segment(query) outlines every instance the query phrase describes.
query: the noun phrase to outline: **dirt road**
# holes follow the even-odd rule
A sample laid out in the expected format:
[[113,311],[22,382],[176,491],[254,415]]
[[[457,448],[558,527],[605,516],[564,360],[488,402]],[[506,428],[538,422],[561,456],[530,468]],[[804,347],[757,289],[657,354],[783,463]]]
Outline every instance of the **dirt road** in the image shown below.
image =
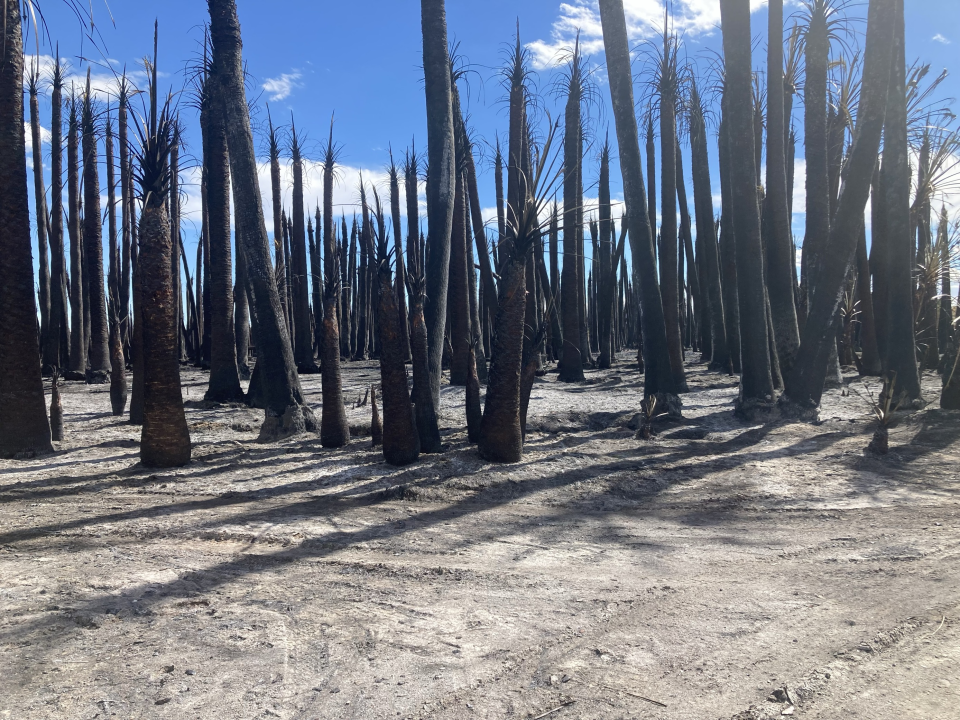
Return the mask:
[[[195,460],[180,470],[153,472],[138,466],[138,430],[110,416],[107,387],[65,386],[66,439],[53,456],[0,464],[0,718],[281,718],[292,719],[449,718],[775,718],[957,718],[960,699],[960,414],[932,408],[909,415],[890,434],[890,456],[864,454],[872,431],[866,402],[855,394],[826,393],[821,424],[745,425],[732,417],[735,380],[690,367],[691,393],[683,397],[685,424],[664,425],[650,442],[633,439],[641,378],[628,368],[588,373],[588,384],[564,387],[551,374],[534,385],[524,461],[511,467],[485,464],[465,439],[462,389],[443,387],[445,452],[403,469],[390,468],[362,436],[341,452],[323,450],[314,436],[269,445],[255,442],[261,413],[245,408],[204,406],[205,374],[183,372]],[[362,388],[379,377],[376,363],[349,363],[344,371],[352,425],[369,425],[369,408],[351,408]],[[301,378],[311,404],[320,409],[319,375]],[[936,399],[936,377],[925,377],[928,398]]]

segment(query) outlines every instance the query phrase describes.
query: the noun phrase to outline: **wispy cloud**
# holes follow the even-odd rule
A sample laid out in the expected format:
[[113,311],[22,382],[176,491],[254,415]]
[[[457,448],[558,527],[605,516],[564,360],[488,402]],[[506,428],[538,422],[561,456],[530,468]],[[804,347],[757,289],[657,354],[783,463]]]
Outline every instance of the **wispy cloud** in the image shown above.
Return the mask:
[[293,90],[301,85],[300,80],[303,74],[296,72],[285,73],[275,78],[267,78],[262,85],[263,90],[268,93],[270,101],[277,101],[285,99],[290,96]]
[[951,41],[943,35],[937,32],[932,38],[933,41],[946,45],[951,44]]
[[[603,48],[602,32],[598,0],[575,0],[561,3],[548,40],[539,39],[527,44],[535,68],[540,70],[556,66],[561,63],[572,46],[579,30],[582,51],[588,55],[599,53]],[[679,33],[689,36],[709,34],[719,28],[720,20],[719,3],[715,0],[675,0],[672,4],[671,26]],[[662,28],[664,17],[664,3],[659,0],[624,0],[624,10],[629,39],[634,42],[653,36]],[[755,10],[767,4],[767,0],[751,0],[751,9]]]

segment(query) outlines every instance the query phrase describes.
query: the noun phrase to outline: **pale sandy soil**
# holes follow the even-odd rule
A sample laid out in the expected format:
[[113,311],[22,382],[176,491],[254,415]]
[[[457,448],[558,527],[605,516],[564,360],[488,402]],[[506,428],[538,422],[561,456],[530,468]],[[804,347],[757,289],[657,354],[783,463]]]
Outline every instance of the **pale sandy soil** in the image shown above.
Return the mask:
[[[692,393],[683,397],[686,423],[663,426],[654,441],[638,441],[629,427],[639,402],[640,378],[632,369],[588,373],[588,384],[562,387],[551,374],[535,385],[524,462],[502,467],[482,462],[464,437],[461,388],[443,388],[445,452],[403,469],[388,467],[362,436],[343,451],[325,451],[313,435],[266,446],[255,441],[261,413],[242,407],[207,407],[201,402],[206,375],[190,368],[183,371],[195,461],[176,471],[150,471],[138,466],[138,430],[109,415],[107,387],[65,386],[66,439],[52,457],[0,463],[0,718],[283,718],[292,719],[377,718],[773,718],[792,707],[766,698],[785,685],[799,718],[960,718],[960,415],[931,408],[908,415],[892,433],[888,457],[864,454],[872,429],[863,399],[828,391],[820,424],[745,425],[733,418],[734,381],[690,365]],[[369,424],[369,408],[351,409],[361,387],[379,378],[376,363],[348,364],[345,373],[352,425]],[[319,376],[302,377],[310,401],[320,411]],[[936,400],[936,377],[925,377],[928,398]]]

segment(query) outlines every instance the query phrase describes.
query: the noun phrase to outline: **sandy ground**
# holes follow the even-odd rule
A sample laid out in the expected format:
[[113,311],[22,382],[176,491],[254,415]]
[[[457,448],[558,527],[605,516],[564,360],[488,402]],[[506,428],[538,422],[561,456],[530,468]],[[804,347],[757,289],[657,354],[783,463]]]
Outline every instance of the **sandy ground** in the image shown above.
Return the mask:
[[[534,386],[525,458],[515,466],[488,465],[465,440],[462,388],[442,389],[445,452],[403,469],[388,467],[362,436],[341,452],[323,450],[314,436],[258,445],[259,411],[203,404],[204,373],[183,369],[195,460],[178,471],[151,471],[138,466],[138,430],[110,416],[107,387],[65,386],[66,438],[54,455],[26,461],[0,461],[0,718],[438,718],[770,718],[791,715],[815,718],[955,718],[960,716],[960,415],[931,408],[906,416],[891,435],[888,457],[863,453],[872,432],[867,403],[854,393],[827,392],[820,424],[745,425],[732,417],[735,382],[691,364],[684,424],[663,425],[652,441],[635,440],[631,426],[641,391],[639,374],[625,367],[588,374],[588,383],[564,387],[550,374]],[[379,378],[376,363],[350,363],[344,371],[352,425],[369,425],[369,408],[351,408],[362,387]],[[309,401],[320,409],[319,376],[302,377]],[[925,377],[928,398],[936,400],[936,377]]]

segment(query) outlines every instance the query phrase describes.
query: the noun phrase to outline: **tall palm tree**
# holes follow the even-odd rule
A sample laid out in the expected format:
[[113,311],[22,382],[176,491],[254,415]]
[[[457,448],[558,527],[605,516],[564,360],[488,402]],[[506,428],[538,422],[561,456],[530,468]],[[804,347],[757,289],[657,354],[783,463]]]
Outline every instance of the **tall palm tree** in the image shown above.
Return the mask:
[[109,346],[109,331],[104,283],[103,251],[97,141],[94,101],[91,85],[91,72],[88,66],[86,90],[84,95],[81,124],[82,137],[84,217],[83,225],[84,273],[88,288],[90,322],[88,383],[106,383],[110,369]]
[[885,313],[886,341],[882,348],[885,372],[896,372],[897,387],[906,393],[909,400],[918,400],[921,396],[916,350],[913,301],[913,244],[909,217],[910,183],[909,145],[907,134],[907,122],[904,8],[903,0],[885,0],[895,2],[894,17],[894,56],[888,91],[884,129],[885,221],[888,284]]
[[140,281],[144,391],[144,413],[140,452],[142,464],[149,467],[171,467],[187,464],[191,455],[191,443],[183,406],[177,348],[176,304],[173,297],[171,228],[166,208],[167,195],[171,186],[170,154],[173,141],[173,124],[168,103],[158,111],[157,90],[157,35],[155,26],[153,62],[150,66],[150,116],[141,130],[140,146],[137,152],[140,167],[138,176],[143,204],[138,261],[138,273]]
[[50,347],[48,341],[50,331],[51,293],[51,284],[48,255],[47,218],[47,208],[43,175],[42,152],[39,111],[39,88],[40,82],[39,59],[35,58],[33,65],[28,71],[26,80],[29,96],[30,123],[34,182],[34,200],[37,226],[39,282],[40,340],[44,367],[57,364],[57,358],[49,356]]
[[400,328],[400,315],[390,268],[390,248],[383,210],[379,197],[374,188],[375,215],[377,223],[375,237],[371,238],[370,257],[375,259],[378,282],[379,310],[380,361],[383,413],[383,457],[389,464],[401,466],[414,462],[419,457],[420,445],[413,406],[411,402],[403,354],[403,339]]
[[[572,54],[566,79],[567,93],[564,116],[563,235],[563,266],[561,274],[561,318],[563,342],[559,379],[563,382],[583,381],[583,353],[590,349],[581,347],[581,322],[579,302],[579,290],[583,283],[578,250],[578,222],[582,200],[578,176],[582,164],[581,123],[581,108],[584,86],[584,61],[579,51],[579,37]],[[514,92],[518,93],[519,103],[526,103],[524,80],[526,74],[518,35],[511,79],[511,116],[514,105]],[[510,171],[515,165],[512,131],[513,121],[511,117]]]
[[641,328],[643,336],[644,382],[644,396],[663,392],[675,394],[682,391],[682,386],[673,374],[668,350],[664,311],[656,268],[656,260],[646,197],[637,126],[634,110],[633,84],[630,63],[630,54],[622,0],[600,0],[600,10],[610,86],[611,99],[616,128],[633,263],[634,287],[640,295]]
[[323,172],[323,241],[325,245],[324,259],[323,335],[321,364],[323,397],[320,434],[321,444],[325,447],[340,447],[349,443],[350,435],[343,400],[340,361],[340,330],[336,316],[337,302],[340,295],[341,274],[338,267],[339,254],[337,250],[334,232],[333,205],[333,188],[339,151],[333,140],[333,118],[331,117],[330,133],[324,155]]
[[23,96],[23,53],[19,2],[5,2],[3,42],[0,51],[0,255],[4,259],[0,264],[0,366],[4,369],[0,376],[0,458],[52,451],[51,432],[47,416],[41,373],[39,338],[33,272],[27,180]]
[[783,0],[770,0],[768,10],[767,91],[767,141],[765,193],[766,211],[765,226],[768,236],[764,244],[768,293],[777,352],[782,372],[788,375],[799,345],[799,332],[793,288],[793,278],[796,272],[794,264],[787,191],[785,146],[787,124],[785,118],[783,52]]
[[209,307],[210,341],[210,375],[204,400],[215,402],[242,402],[244,395],[240,385],[233,314],[232,257],[231,247],[229,162],[225,126],[218,96],[219,86],[208,77],[202,88],[201,106],[204,176],[206,185],[208,266],[210,270],[207,292],[209,300],[203,307]]
[[[854,144],[850,152],[844,186],[817,271],[816,282],[794,367],[786,379],[785,397],[802,408],[816,407],[821,399],[830,350],[836,346],[838,311],[845,288],[846,279],[853,263],[882,133],[886,126],[885,153],[896,153],[896,112],[890,112],[896,105],[897,88],[898,66],[903,64],[902,45],[894,49],[894,40],[900,33],[896,26],[903,21],[902,0],[870,0],[862,85]],[[900,93],[903,148],[906,147],[906,117],[904,96]],[[913,358],[913,374],[917,376],[915,354],[912,338],[907,358]],[[910,379],[905,372],[902,386],[897,375],[898,387],[911,391]],[[902,198],[902,209],[908,212],[908,186]],[[911,309],[908,303],[909,329],[912,336],[913,323]],[[911,286],[907,285],[907,298],[912,294]],[[919,395],[919,383],[916,377],[916,391]]]
[[662,48],[657,50],[656,63],[656,79],[660,124],[661,177],[661,251],[659,255],[661,290],[670,361],[675,383],[681,392],[686,392],[687,387],[683,365],[683,344],[680,325],[680,293],[678,249],[676,139],[676,110],[680,79],[678,54],[680,47],[679,39],[669,31],[668,18],[665,8]]
[[725,73],[725,99],[724,114],[729,122],[730,163],[736,247],[737,282],[741,336],[741,385],[737,411],[749,416],[755,408],[765,406],[772,402],[774,393],[766,312],[754,140],[749,0],[721,0],[721,11]]
[[235,0],[207,0],[211,21],[210,31],[213,49],[213,72],[220,85],[221,110],[225,121],[235,202],[235,217],[247,262],[248,278],[253,291],[254,309],[257,320],[257,340],[258,366],[262,365],[262,383],[265,406],[265,419],[259,435],[262,440],[274,439],[315,429],[316,425],[312,412],[305,402],[296,371],[289,335],[281,314],[280,300],[274,278],[259,188],[257,165],[247,104],[241,53],[241,35]]
[[291,271],[292,285],[291,290],[295,332],[294,353],[299,373],[317,373],[318,369],[314,361],[312,336],[309,311],[310,309],[305,228],[303,161],[302,157],[304,138],[298,135],[295,124],[291,114],[291,127],[290,146],[292,159],[293,181],[293,202],[291,230]]
[[61,344],[61,335],[66,333],[66,316],[67,300],[65,292],[65,269],[63,213],[62,198],[63,193],[62,162],[62,105],[63,67],[59,58],[55,58],[51,78],[51,154],[50,159],[51,175],[50,242],[51,272],[50,295],[50,317],[44,353],[45,362],[60,368],[64,367],[63,357],[68,351],[68,347]]
[[429,386],[435,412],[439,412],[439,396],[445,328],[447,315],[447,293],[449,274],[449,262],[455,191],[455,151],[451,75],[447,39],[445,0],[421,0],[421,18],[428,143],[427,191],[428,237],[429,253],[424,267],[425,289],[424,313],[428,334],[429,370]]
[[71,379],[82,378],[86,371],[88,345],[84,330],[83,253],[80,225],[79,168],[79,101],[73,86],[68,103],[67,179],[68,201],[68,232],[70,240],[70,302],[71,314],[70,363]]

